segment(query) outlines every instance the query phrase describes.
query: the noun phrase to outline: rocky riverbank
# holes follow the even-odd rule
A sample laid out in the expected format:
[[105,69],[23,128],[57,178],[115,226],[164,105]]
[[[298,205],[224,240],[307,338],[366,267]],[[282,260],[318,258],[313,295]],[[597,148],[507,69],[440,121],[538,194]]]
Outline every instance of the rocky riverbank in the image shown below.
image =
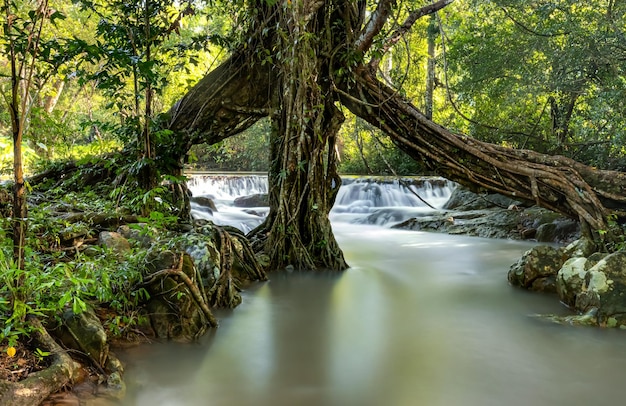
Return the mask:
[[530,206],[519,201],[495,194],[479,195],[462,188],[457,188],[441,210],[413,218],[393,226],[394,228],[435,232],[491,238],[505,238],[521,240],[535,240],[540,242],[568,243],[580,237],[580,230],[577,222],[558,214],[536,206]]

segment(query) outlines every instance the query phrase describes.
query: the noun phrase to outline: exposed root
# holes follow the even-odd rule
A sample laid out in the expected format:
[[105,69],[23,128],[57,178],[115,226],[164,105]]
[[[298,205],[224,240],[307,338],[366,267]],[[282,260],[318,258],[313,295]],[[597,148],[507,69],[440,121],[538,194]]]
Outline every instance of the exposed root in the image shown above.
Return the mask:
[[61,390],[65,386],[72,384],[78,375],[79,365],[73,361],[64,349],[60,347],[48,333],[37,318],[31,318],[29,321],[37,330],[36,338],[41,344],[43,348],[48,350],[51,354],[53,362],[51,366],[41,371],[33,373],[27,378],[21,381],[17,382],[0,381],[0,404],[4,405],[19,406],[38,406],[50,395]]
[[160,278],[164,278],[170,276],[178,277],[183,282],[197,306],[202,312],[210,327],[217,327],[218,323],[208,307],[206,298],[202,291],[197,287],[195,282],[187,275],[183,272],[184,255],[180,255],[179,263],[176,268],[165,269],[156,272],[144,279],[143,284],[147,285]]

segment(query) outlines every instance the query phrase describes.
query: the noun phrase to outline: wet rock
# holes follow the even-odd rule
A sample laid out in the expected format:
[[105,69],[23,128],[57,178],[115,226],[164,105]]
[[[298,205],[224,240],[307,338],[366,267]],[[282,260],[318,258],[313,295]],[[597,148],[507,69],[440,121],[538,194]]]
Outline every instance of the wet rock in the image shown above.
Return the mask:
[[548,246],[537,246],[526,252],[517,263],[512,265],[508,273],[508,279],[511,285],[531,290],[546,292],[556,292],[556,278],[557,274],[567,259],[562,248],[556,248]]
[[586,313],[597,309],[597,321],[599,325],[609,327],[626,326],[626,252],[622,251],[618,251],[609,255],[602,259],[587,271],[581,291],[577,296],[575,306],[578,311]]
[[233,205],[236,207],[265,207],[269,206],[269,198],[267,194],[254,194],[252,195],[239,197],[234,200]]
[[539,319],[562,325],[579,326],[597,326],[597,320],[595,311],[591,311],[585,314],[573,315],[568,315],[566,316],[550,314],[538,314],[533,316]]
[[104,231],[99,233],[98,244],[102,246],[110,249],[114,252],[118,254],[125,254],[130,252],[130,245],[128,241],[120,234],[116,232]]
[[458,186],[452,193],[449,200],[444,204],[443,209],[448,210],[467,211],[468,210],[480,210],[492,208],[499,208],[506,209],[512,207],[518,207],[522,206],[522,202],[497,194],[488,194],[480,195]]
[[566,242],[577,238],[580,234],[577,223],[566,218],[559,214],[536,206],[526,207],[525,203],[497,194],[491,194],[479,195],[464,188],[456,188],[448,201],[443,207],[443,211],[413,218],[396,225],[392,228],[428,231],[493,238],[530,239],[536,239],[543,242]]
[[413,218],[392,227],[395,228],[424,231],[442,232],[450,234],[476,236],[490,238],[515,238],[519,239],[519,225],[520,214],[515,211],[503,209],[494,209],[490,210],[452,211],[438,213],[431,215]]
[[197,197],[191,197],[190,201],[197,204],[212,213],[218,211],[218,210],[212,198],[207,196],[199,196]]
[[575,221],[566,219],[557,219],[550,223],[540,224],[536,230],[536,234],[535,237],[538,242],[555,242],[570,241],[575,238],[580,234],[579,224]]

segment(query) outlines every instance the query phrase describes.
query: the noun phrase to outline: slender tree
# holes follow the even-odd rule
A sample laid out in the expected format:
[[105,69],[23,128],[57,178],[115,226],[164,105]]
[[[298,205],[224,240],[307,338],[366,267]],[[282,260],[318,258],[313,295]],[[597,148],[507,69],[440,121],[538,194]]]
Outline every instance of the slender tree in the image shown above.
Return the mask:
[[4,44],[10,67],[10,93],[5,98],[11,120],[11,130],[13,142],[13,178],[14,182],[13,191],[12,227],[13,233],[14,260],[18,269],[24,269],[24,251],[27,226],[27,208],[22,146],[28,113],[29,94],[35,78],[35,64],[40,57],[42,32],[46,22],[60,16],[50,9],[47,0],[43,0],[28,5],[32,7],[25,14],[18,3],[9,0],[5,0],[3,4],[4,24]]

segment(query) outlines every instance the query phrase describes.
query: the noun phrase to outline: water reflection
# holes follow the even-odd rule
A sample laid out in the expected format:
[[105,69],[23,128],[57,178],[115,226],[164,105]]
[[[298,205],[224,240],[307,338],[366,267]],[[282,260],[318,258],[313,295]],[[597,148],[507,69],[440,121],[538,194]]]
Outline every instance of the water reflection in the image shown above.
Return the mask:
[[530,244],[355,226],[335,225],[336,235],[352,268],[343,273],[298,273],[274,275],[272,280],[245,292],[243,304],[234,311],[220,313],[221,326],[213,336],[196,345],[156,345],[122,354],[128,363],[129,396],[124,405],[416,405],[440,406],[461,405],[610,405],[622,403],[622,372],[626,367],[626,339],[622,332],[554,326],[529,316],[534,313],[566,311],[554,299],[508,287],[505,274],[509,266]]

